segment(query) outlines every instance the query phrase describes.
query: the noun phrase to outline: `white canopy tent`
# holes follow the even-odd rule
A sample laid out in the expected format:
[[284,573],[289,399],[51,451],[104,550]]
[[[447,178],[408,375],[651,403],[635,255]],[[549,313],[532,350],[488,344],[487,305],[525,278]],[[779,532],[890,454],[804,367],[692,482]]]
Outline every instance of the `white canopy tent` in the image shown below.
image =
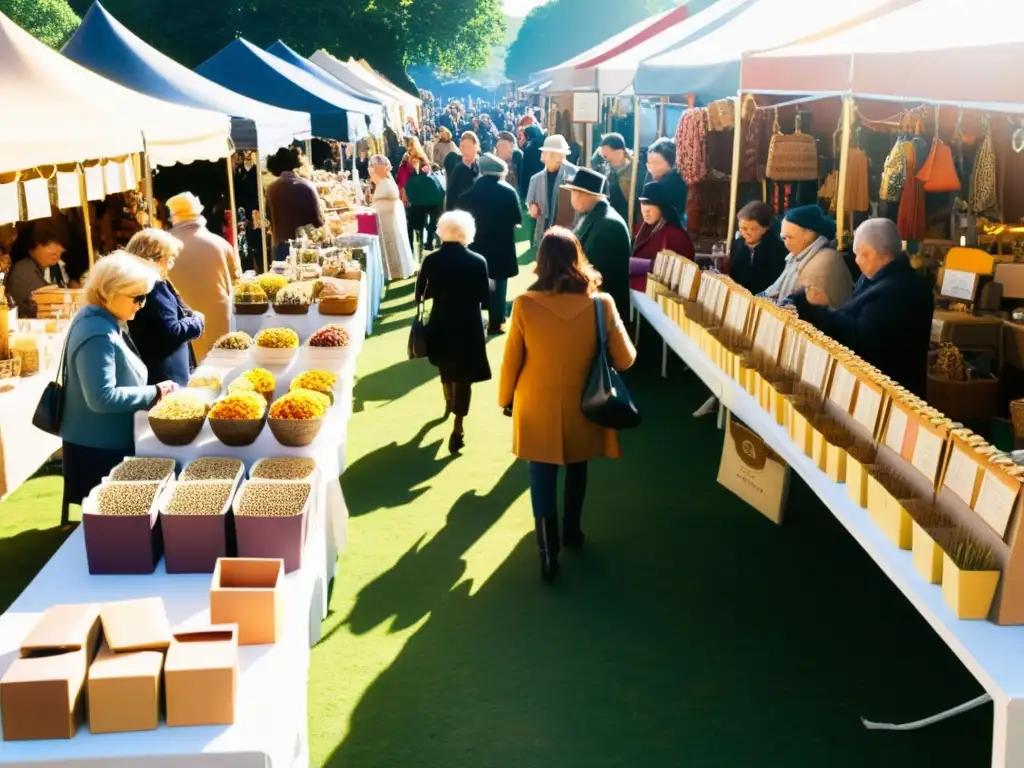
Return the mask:
[[347,63],[353,67],[359,67],[371,77],[380,83],[381,88],[387,93],[392,94],[395,99],[401,106],[412,109],[418,108],[422,103],[420,98],[409,93],[396,85],[372,68],[365,59],[357,60],[351,57]]
[[343,83],[354,90],[365,95],[382,104],[392,125],[400,125],[399,108],[402,106],[394,96],[381,87],[379,81],[360,67],[353,70],[348,63],[341,61],[324,50],[318,50],[308,59],[312,62]]

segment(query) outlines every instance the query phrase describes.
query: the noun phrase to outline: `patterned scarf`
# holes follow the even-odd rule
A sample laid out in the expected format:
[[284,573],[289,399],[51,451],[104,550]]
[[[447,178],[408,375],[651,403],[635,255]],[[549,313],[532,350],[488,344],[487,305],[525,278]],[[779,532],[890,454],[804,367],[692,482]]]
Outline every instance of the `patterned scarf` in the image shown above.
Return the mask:
[[762,295],[773,300],[776,304],[780,304],[791,296],[797,289],[800,272],[817,254],[821,249],[827,247],[829,241],[824,236],[820,236],[799,254],[789,254],[786,259],[786,265],[782,273],[772,286],[767,289]]

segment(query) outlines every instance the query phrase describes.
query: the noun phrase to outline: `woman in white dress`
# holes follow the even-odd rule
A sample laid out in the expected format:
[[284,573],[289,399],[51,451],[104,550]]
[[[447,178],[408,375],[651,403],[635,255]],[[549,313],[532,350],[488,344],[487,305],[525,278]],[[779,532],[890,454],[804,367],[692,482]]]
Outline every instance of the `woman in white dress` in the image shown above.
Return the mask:
[[408,238],[407,216],[397,183],[390,174],[391,163],[384,155],[373,155],[369,164],[371,183],[373,187],[372,199],[379,221],[381,247],[383,255],[385,275],[388,280],[407,279],[418,270]]

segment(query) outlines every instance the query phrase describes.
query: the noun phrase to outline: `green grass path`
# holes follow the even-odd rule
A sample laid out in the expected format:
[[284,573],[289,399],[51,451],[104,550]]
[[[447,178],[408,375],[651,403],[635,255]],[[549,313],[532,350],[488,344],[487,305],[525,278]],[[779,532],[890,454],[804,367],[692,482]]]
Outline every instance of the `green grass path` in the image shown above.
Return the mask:
[[[561,581],[550,589],[540,584],[525,470],[510,454],[510,424],[497,407],[494,381],[475,387],[464,455],[448,457],[440,384],[428,363],[405,361],[405,345],[412,312],[411,283],[391,287],[380,322],[361,355],[343,487],[353,517],[321,643],[314,649],[309,684],[310,737],[314,764],[353,768],[572,768],[953,767],[980,768],[989,764],[990,707],[917,733],[869,733],[858,718],[900,721],[926,716],[977,695],[980,688],[886,578],[798,479],[791,489],[786,524],[776,528],[715,483],[722,438],[711,418],[695,422],[689,415],[706,398],[702,386],[675,364],[667,381],[659,378],[660,342],[648,332],[640,341],[641,360],[628,379],[646,418],[643,428],[623,436],[624,460],[593,465],[584,522],[588,538],[584,552],[564,554]],[[0,607],[7,606],[58,544],[59,477],[33,480],[0,507]],[[488,345],[495,376],[503,347],[499,338]]]

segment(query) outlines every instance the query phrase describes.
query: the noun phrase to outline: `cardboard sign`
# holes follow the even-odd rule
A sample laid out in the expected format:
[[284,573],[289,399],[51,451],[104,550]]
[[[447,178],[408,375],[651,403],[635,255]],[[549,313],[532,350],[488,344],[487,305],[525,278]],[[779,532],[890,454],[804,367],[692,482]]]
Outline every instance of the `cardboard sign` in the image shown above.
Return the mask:
[[23,182],[26,207],[26,215],[25,219],[29,221],[37,219],[50,217],[52,213],[49,191],[49,180],[45,178],[37,178]]
[[685,261],[682,268],[682,274],[678,293],[681,297],[692,300],[694,297],[694,282],[698,279],[699,271],[696,264],[689,261]]
[[974,510],[1001,538],[1005,538],[1007,529],[1020,489],[1020,482],[995,470],[986,468]]
[[944,297],[971,302],[975,300],[979,276],[974,273],[957,270],[945,269],[940,294]]
[[879,418],[882,402],[882,392],[867,381],[859,380],[856,401],[853,413],[854,420],[874,436],[877,432]]
[[801,380],[805,383],[819,390],[824,389],[831,360],[831,356],[826,349],[808,339],[807,345],[804,356]]
[[81,176],[78,171],[70,172],[58,172],[56,176],[57,200],[58,209],[67,210],[73,208],[81,207],[83,203],[81,196],[79,181]]
[[788,490],[789,466],[765,444],[762,438],[742,424],[733,420],[730,415],[725,433],[723,451],[717,481],[774,523],[781,523]]
[[86,166],[84,170],[86,182],[86,199],[89,201],[98,201],[104,199],[106,195],[104,183],[104,175],[102,166],[97,164],[90,166]]
[[724,323],[725,327],[738,333],[742,333],[745,331],[751,306],[751,296],[737,291],[733,291],[729,301],[728,308],[725,316]]
[[917,433],[911,455],[911,464],[927,478],[934,483],[943,457],[945,441],[942,435],[934,432],[922,424]]
[[828,395],[829,399],[849,415],[852,411],[857,382],[856,376],[844,365],[840,364],[836,366]]
[[885,445],[898,455],[902,455],[903,446],[907,431],[909,419],[907,413],[894,402],[890,412],[884,441]]
[[668,283],[670,290],[674,292],[677,290],[680,280],[682,268],[682,260],[679,258],[671,258],[671,267],[669,271],[669,278]]
[[968,505],[973,507],[981,467],[963,448],[954,441],[944,479],[943,484]]

